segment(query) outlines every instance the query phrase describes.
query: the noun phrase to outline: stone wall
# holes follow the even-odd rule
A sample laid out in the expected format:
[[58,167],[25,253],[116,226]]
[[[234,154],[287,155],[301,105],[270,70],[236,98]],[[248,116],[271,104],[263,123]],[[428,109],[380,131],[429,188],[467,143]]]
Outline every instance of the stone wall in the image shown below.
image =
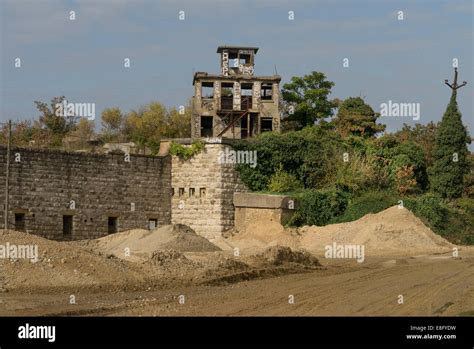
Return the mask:
[[[171,156],[155,157],[136,155],[131,155],[128,163],[124,154],[109,154],[105,155],[72,153],[48,150],[12,149],[10,161],[10,200],[9,227],[15,228],[15,212],[18,216],[24,215],[26,232],[54,239],[71,239],[94,238],[107,235],[110,221],[109,217],[116,217],[118,231],[136,228],[147,228],[150,220],[156,220],[158,225],[169,224],[171,219]],[[0,145],[0,227],[4,227],[4,208],[6,148]],[[63,216],[73,216],[73,230],[71,235],[63,236]]]
[[197,233],[210,239],[220,236],[222,232],[233,227],[234,223],[234,215],[233,196],[234,192],[246,191],[246,187],[241,181],[233,164],[219,164],[218,159],[220,152],[231,146],[222,144],[206,144],[204,150],[189,160],[185,161],[173,155],[172,162],[172,186],[174,194],[172,198],[172,222],[185,224],[194,229]]

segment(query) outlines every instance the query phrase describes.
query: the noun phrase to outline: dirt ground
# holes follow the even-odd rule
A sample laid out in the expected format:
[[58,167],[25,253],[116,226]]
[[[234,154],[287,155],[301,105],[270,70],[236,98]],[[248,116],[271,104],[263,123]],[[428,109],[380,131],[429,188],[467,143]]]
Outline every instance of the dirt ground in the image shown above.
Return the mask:
[[[151,316],[203,315],[427,315],[433,316],[454,315],[474,315],[474,248],[453,245],[435,234],[407,210],[394,207],[379,213],[366,216],[355,222],[319,227],[304,227],[297,229],[276,228],[269,231],[267,222],[257,222],[244,232],[231,231],[226,236],[209,242],[185,226],[166,226],[154,231],[134,230],[90,241],[58,242],[23,233],[11,231],[0,233],[0,244],[38,244],[39,258],[35,263],[20,259],[0,259],[0,316],[46,315]],[[332,259],[325,256],[324,247],[334,242],[341,244],[363,244],[366,249],[364,263],[359,263],[354,259]]]
[[[76,293],[76,305],[69,304],[70,293],[65,292],[53,294],[20,294],[10,293],[2,294],[0,315],[79,315],[110,316],[170,316],[189,315],[193,316],[232,315],[323,315],[426,315],[430,316],[457,315],[474,315],[474,254],[471,250],[468,254],[456,259],[444,255],[424,256],[407,259],[371,259],[362,267],[356,263],[340,262],[329,265],[326,269],[310,272],[242,282],[223,286],[186,286],[160,290],[117,291],[112,293],[80,291]],[[399,304],[399,294],[404,297],[403,304]],[[290,305],[290,295],[294,296],[294,303]]]

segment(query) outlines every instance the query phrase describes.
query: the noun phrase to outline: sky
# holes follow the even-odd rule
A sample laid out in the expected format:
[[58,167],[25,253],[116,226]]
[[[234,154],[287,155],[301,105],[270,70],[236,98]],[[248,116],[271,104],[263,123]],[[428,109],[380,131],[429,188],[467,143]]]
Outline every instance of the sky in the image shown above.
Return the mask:
[[[95,103],[97,117],[94,123],[100,128],[100,113],[104,108],[119,107],[124,113],[157,100],[169,107],[183,105],[193,94],[192,78],[195,71],[219,73],[219,57],[215,50],[221,45],[255,46],[260,48],[255,58],[255,75],[282,75],[282,85],[294,76],[302,76],[313,71],[323,72],[335,85],[329,98],[363,97],[376,111],[380,111],[382,103],[420,103],[420,118],[387,116],[379,119],[391,132],[401,128],[404,122],[410,125],[440,120],[448,104],[451,91],[444,83],[445,79],[453,80],[453,58],[458,60],[460,81],[467,80],[468,84],[458,91],[458,101],[465,125],[474,137],[474,80],[473,75],[474,49],[473,0],[351,0],[186,0],[94,0],[0,0],[0,122],[38,118],[39,114],[34,104],[35,100],[48,102],[55,96],[65,95],[69,102]],[[124,68],[124,58],[130,58],[130,68]],[[15,67],[15,58],[21,58],[21,67]],[[75,11],[76,20],[70,20],[70,11]],[[180,11],[184,11],[184,21],[179,18]],[[403,20],[399,20],[399,11],[403,11]],[[348,68],[343,65],[345,57],[349,63]],[[290,20],[289,11],[293,11],[294,19]]]

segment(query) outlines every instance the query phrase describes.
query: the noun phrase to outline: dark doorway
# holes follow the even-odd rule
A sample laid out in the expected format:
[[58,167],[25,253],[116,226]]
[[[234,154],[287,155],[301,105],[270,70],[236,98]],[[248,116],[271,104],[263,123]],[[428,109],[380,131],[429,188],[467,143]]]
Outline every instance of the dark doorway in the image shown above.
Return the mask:
[[248,114],[245,116],[241,118],[241,138],[243,139],[248,138],[253,136],[254,132],[254,130],[255,114],[251,113],[253,114]]
[[113,234],[117,232],[117,217],[108,217],[108,234]]
[[25,214],[23,213],[15,213],[15,230],[20,231],[25,231]]
[[261,121],[261,133],[266,132],[272,131],[272,119],[270,118],[262,118]]
[[71,215],[64,215],[63,218],[63,235],[66,236],[71,236],[73,231],[73,216]]
[[153,230],[157,228],[158,224],[158,220],[156,219],[149,219],[149,230]]
[[201,137],[212,137],[213,135],[213,117],[211,116],[201,116]]

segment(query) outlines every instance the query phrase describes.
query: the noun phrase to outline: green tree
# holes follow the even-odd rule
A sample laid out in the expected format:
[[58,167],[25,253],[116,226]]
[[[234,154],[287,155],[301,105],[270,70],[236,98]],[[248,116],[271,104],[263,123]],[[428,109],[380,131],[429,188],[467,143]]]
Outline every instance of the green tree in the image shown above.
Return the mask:
[[191,137],[191,121],[192,107],[190,100],[182,113],[175,108],[171,108],[167,113],[167,118],[166,127],[164,132],[164,136],[170,138],[186,138]]
[[80,118],[75,130],[70,133],[71,136],[77,139],[77,145],[80,149],[84,149],[88,146],[88,142],[94,135],[94,122],[92,121],[87,120],[87,118]]
[[314,71],[303,77],[292,77],[291,82],[283,85],[282,94],[283,100],[285,104],[294,107],[294,111],[289,111],[285,123],[292,125],[291,128],[298,130],[310,125],[314,125],[316,121],[329,117],[333,115],[333,110],[336,105],[333,101],[328,100],[328,96],[331,92],[331,88],[335,85],[333,82],[327,80],[324,73]]
[[404,124],[401,130],[395,133],[394,135],[400,143],[404,142],[409,141],[413,142],[421,146],[424,152],[427,167],[431,166],[433,162],[433,151],[435,144],[436,137],[436,133],[438,125],[432,121],[426,125],[418,124],[418,123],[413,126],[408,125]]
[[431,184],[434,191],[446,198],[452,198],[461,197],[463,190],[463,179],[469,168],[466,157],[468,153],[467,144],[471,141],[466,128],[462,122],[461,114],[458,109],[456,98],[456,89],[453,89],[452,95],[449,103],[441,121],[436,136],[433,165],[430,172],[431,176]]
[[158,151],[161,137],[162,137],[166,129],[167,110],[163,105],[157,102],[153,102],[141,108],[137,111],[132,111],[126,116],[124,124],[124,134],[128,140],[135,142],[139,148],[141,148],[144,153],[146,148],[148,148],[154,153]]
[[58,135],[62,136],[75,128],[77,117],[75,116],[64,116],[64,112],[62,113],[59,112],[58,105],[62,104],[65,99],[64,95],[59,97],[55,97],[51,100],[51,104],[49,105],[46,103],[39,101],[35,101],[36,107],[41,113],[39,120],[40,122],[45,128],[53,133],[53,135]]
[[358,97],[349,97],[340,104],[336,118],[334,120],[334,124],[339,134],[345,138],[351,135],[354,136],[358,136],[366,138],[373,138],[376,134],[385,130],[385,125],[377,124],[377,119],[380,115],[374,112],[370,105],[366,104],[362,98]]
[[104,137],[106,141],[117,141],[121,138],[124,121],[124,116],[119,108],[108,108],[103,111],[101,115],[102,125],[102,132]]

